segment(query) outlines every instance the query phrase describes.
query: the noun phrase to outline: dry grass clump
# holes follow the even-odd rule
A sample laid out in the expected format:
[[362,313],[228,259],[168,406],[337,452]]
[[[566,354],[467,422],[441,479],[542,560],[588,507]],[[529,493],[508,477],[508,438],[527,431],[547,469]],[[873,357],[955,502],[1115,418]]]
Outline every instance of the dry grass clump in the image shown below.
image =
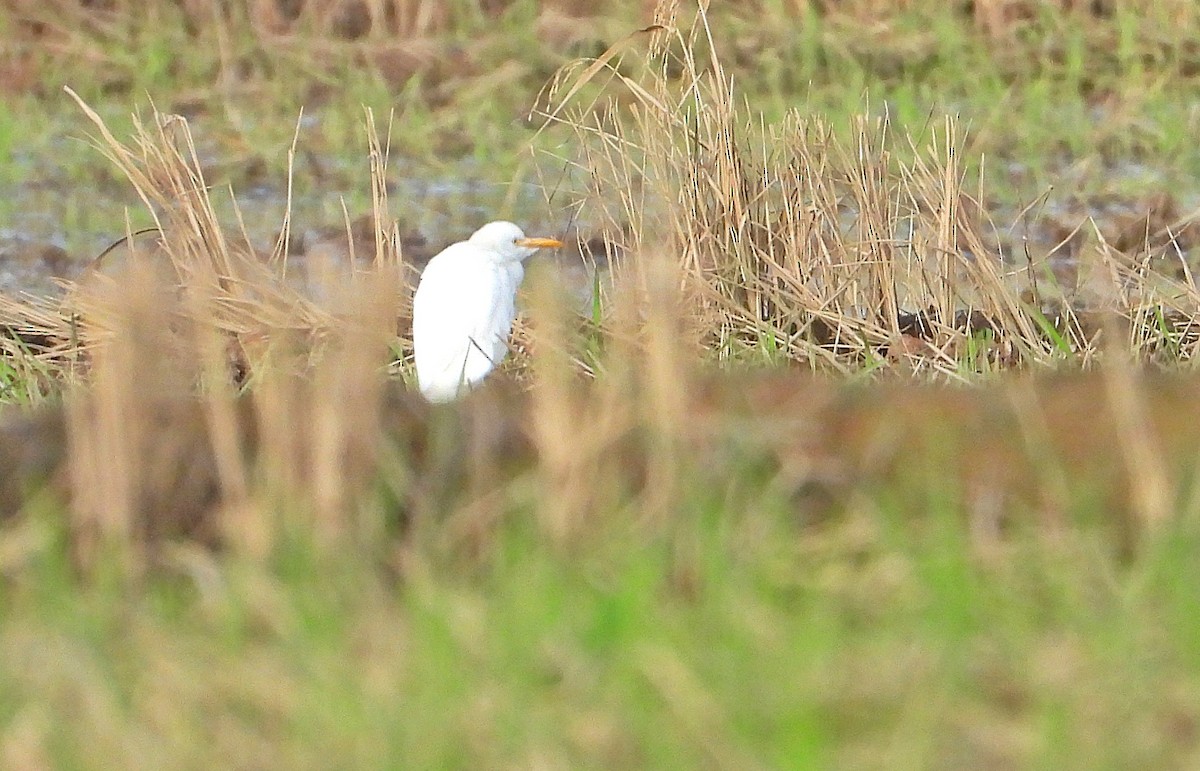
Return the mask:
[[[152,234],[130,240],[70,288],[58,307],[7,298],[2,309],[6,351],[18,365],[60,378],[65,417],[17,425],[14,431],[38,434],[55,449],[16,450],[7,467],[19,470],[7,487],[48,480],[70,503],[79,556],[89,559],[107,544],[132,547],[130,565],[142,564],[137,550],[173,537],[260,550],[275,510],[306,519],[326,542],[362,536],[346,518],[371,480],[389,351],[400,346],[398,325],[408,303],[399,254],[388,239],[399,234],[377,229],[375,258],[326,276],[310,276],[306,289],[325,278],[318,300],[289,276],[286,220],[274,254],[256,254],[244,232],[232,232],[219,222],[186,121],[154,111],[149,123],[137,118],[133,143],[121,143],[89,106],[79,103],[96,124],[100,149],[125,174],[156,220]],[[376,221],[386,216],[386,192],[377,186]],[[4,489],[5,508],[11,511],[24,489]],[[376,143],[373,158],[380,181],[385,160]],[[236,392],[252,383],[249,396],[239,399]]]
[[[564,162],[577,168],[585,185],[577,205],[604,220],[612,232],[626,232],[632,253],[664,252],[679,257],[703,345],[722,358],[740,358],[747,349],[844,370],[892,361],[955,372],[970,358],[970,368],[1070,359],[1087,363],[1100,353],[1105,334],[1140,358],[1191,359],[1198,339],[1192,325],[1200,299],[1171,231],[1160,232],[1143,223],[1142,238],[1113,246],[1098,232],[1094,248],[1072,258],[1068,284],[1056,278],[1057,255],[1005,252],[997,226],[986,217],[984,191],[965,189],[969,161],[963,157],[961,129],[953,118],[936,121],[927,140],[900,138],[912,148],[912,162],[898,160],[887,115],[859,118],[851,141],[842,140],[821,118],[797,110],[773,126],[739,102],[734,80],[723,65],[703,10],[689,29],[647,28],[651,48],[638,75],[631,75],[628,40],[592,63],[566,68],[549,88],[540,113],[550,130],[565,130],[574,138]],[[675,18],[674,3],[661,3],[659,18]],[[1155,260],[1176,265],[1176,271],[1153,270]]]

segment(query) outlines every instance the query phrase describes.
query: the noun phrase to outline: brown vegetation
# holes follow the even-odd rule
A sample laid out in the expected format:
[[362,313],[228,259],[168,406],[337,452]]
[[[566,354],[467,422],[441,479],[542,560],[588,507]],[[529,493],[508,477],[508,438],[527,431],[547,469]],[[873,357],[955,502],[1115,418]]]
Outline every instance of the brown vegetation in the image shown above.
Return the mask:
[[[549,508],[542,516],[547,538],[580,538],[607,513],[634,502],[646,517],[664,516],[685,487],[750,478],[766,495],[790,498],[800,522],[819,523],[865,490],[888,489],[919,502],[932,491],[959,502],[980,548],[996,547],[1011,528],[1060,530],[1081,513],[1108,528],[1116,543],[1133,550],[1145,531],[1195,507],[1180,496],[1194,478],[1200,387],[1194,378],[1115,371],[1021,379],[980,388],[899,382],[857,387],[798,373],[699,376],[681,372],[658,384],[655,361],[627,362],[628,385],[567,379],[529,391],[497,382],[453,410],[434,410],[413,392],[377,388],[377,359],[343,350],[309,378],[284,377],[237,399],[215,394],[199,400],[188,388],[144,367],[161,347],[148,335],[145,349],[122,352],[121,360],[142,362],[137,375],[106,370],[118,364],[103,357],[98,387],[70,392],[66,406],[0,420],[0,462],[8,472],[0,489],[0,517],[8,519],[33,503],[59,500],[75,512],[73,528],[85,557],[98,541],[114,540],[150,557],[166,542],[182,538],[264,554],[285,527],[312,528],[337,544],[349,539],[372,551],[386,532],[399,537],[449,517],[456,540],[481,538],[512,503],[507,497],[521,479],[536,481]],[[396,509],[379,510],[377,480],[384,480]],[[654,391],[674,403],[661,410]]]
[[[245,17],[266,34],[285,34],[304,31],[350,39],[372,36],[419,36],[461,26],[465,18],[495,18],[514,9],[512,0],[453,0],[444,3],[431,0],[242,0],[219,2],[204,0],[175,0],[155,7],[155,13],[181,13],[193,31]],[[1105,19],[1125,10],[1168,14],[1179,25],[1195,21],[1195,7],[1181,0],[1166,3],[1147,0],[974,0],[956,4],[954,11],[972,19],[988,33],[1005,34],[1018,25],[1049,12]],[[56,0],[47,3],[34,0],[8,0],[8,12],[35,30],[41,31],[81,23],[102,30],[145,13],[146,4],[129,0]],[[945,13],[945,4],[935,0],[794,0],[774,6],[798,19],[809,13],[877,22],[905,13]],[[648,23],[654,18],[656,3],[651,0],[607,0],[598,3],[579,0],[538,0],[538,13],[582,18],[617,14]],[[762,11],[754,3],[740,3],[730,11],[750,15]],[[723,12],[720,3],[706,3],[710,11]]]
[[[135,40],[139,26],[149,23],[181,26],[187,38],[213,38],[222,50],[222,80],[239,78],[235,70],[255,67],[251,61],[234,62],[230,42],[249,30],[261,47],[289,55],[302,50],[311,67],[320,69],[320,53],[339,43],[356,43],[361,61],[378,70],[391,84],[403,84],[418,72],[437,82],[465,70],[479,74],[469,52],[440,40],[451,30],[473,30],[484,36],[499,17],[527,7],[507,0],[292,0],[159,0],[147,3],[130,0],[8,0],[0,6],[0,27],[11,40],[0,60],[0,87],[14,92],[40,87],[41,53],[56,58],[81,55],[101,65],[106,58],[100,41]],[[1185,39],[1200,15],[1189,1],[1153,2],[1146,0],[977,0],[954,4],[953,12],[982,31],[982,42],[992,41],[1002,46],[1024,28],[1053,17],[1060,25],[1086,20],[1107,20],[1122,12],[1152,16]],[[691,4],[623,0],[592,3],[575,0],[538,0],[535,23],[541,40],[561,54],[599,43],[599,51],[619,37],[621,30],[692,12]],[[865,55],[881,43],[880,32],[893,32],[898,18],[946,18],[947,4],[938,0],[795,0],[771,5],[772,23],[801,25],[809,13],[859,29]],[[714,15],[757,20],[764,11],[756,3],[704,3]],[[667,10],[656,15],[656,4]]]
[[[1028,245],[1006,243],[986,214],[986,179],[977,190],[966,190],[967,165],[958,123],[948,117],[926,147],[910,146],[912,161],[899,160],[892,128],[884,118],[860,119],[855,138],[845,142],[819,118],[795,110],[779,125],[763,128],[752,111],[742,110],[718,55],[700,55],[708,29],[703,14],[689,32],[653,32],[650,63],[636,80],[610,68],[618,47],[586,68],[567,69],[548,91],[542,113],[550,126],[561,124],[574,133],[579,156],[565,159],[584,168],[591,187],[581,193],[582,206],[606,219],[610,232],[626,231],[629,250],[642,255],[662,251],[679,258],[702,346],[724,357],[750,348],[840,370],[890,358],[899,350],[923,355],[902,360],[955,374],[971,356],[970,368],[1095,359],[1106,335],[1141,359],[1190,360],[1197,341],[1192,321],[1200,312],[1200,301],[1186,260],[1189,220],[1178,217],[1169,196],[1148,203],[1110,232],[1085,233],[1066,260],[1059,246],[1035,255]],[[594,80],[625,94],[622,108],[592,100]]]
[[[118,274],[93,273],[58,304],[7,300],[0,307],[10,358],[64,389],[62,409],[4,423],[0,458],[23,477],[0,490],[7,515],[26,508],[39,479],[69,503],[79,556],[85,560],[108,543],[127,549],[132,567],[163,538],[189,537],[260,555],[293,523],[328,543],[358,542],[379,549],[383,532],[408,532],[435,517],[449,518],[446,538],[469,547],[511,506],[509,481],[529,476],[538,486],[539,523],[552,540],[569,542],[596,524],[599,510],[632,510],[649,525],[665,521],[692,479],[718,480],[757,467],[768,490],[793,498],[802,517],[824,516],[819,500],[852,496],[860,486],[914,480],[961,495],[980,543],[994,543],[1021,511],[1037,524],[1061,525],[1078,489],[1099,497],[1124,545],[1169,516],[1180,481],[1191,477],[1195,383],[1139,375],[1146,360],[1191,360],[1200,299],[1192,284],[1150,269],[1149,255],[1168,256],[1177,243],[1152,222],[1117,246],[1100,234],[1079,263],[1096,290],[1049,286],[1043,263],[1002,254],[980,213],[981,195],[964,190],[958,127],[950,119],[910,164],[896,161],[885,121],[862,119],[855,146],[847,146],[816,118],[795,114],[778,127],[764,128],[740,108],[718,57],[696,58],[707,27],[703,14],[691,29],[650,28],[650,56],[636,81],[609,66],[620,49],[563,73],[542,102],[548,131],[567,131],[589,186],[577,192],[619,250],[588,324],[576,318],[546,285],[532,287],[533,310],[512,368],[529,389],[494,384],[459,407],[435,411],[386,382],[404,359],[405,255],[383,184],[387,160],[370,124],[375,203],[367,228],[346,227],[370,253],[313,297],[288,280],[288,221],[272,254],[261,255],[216,219],[186,120],[156,113],[123,143],[81,102],[99,131],[98,144],[156,215],[155,246],[148,255],[132,248]],[[1028,380],[976,391],[894,383],[866,394],[807,375],[704,375],[701,361],[761,359],[825,372],[922,371],[946,380],[1017,365],[1103,364],[1102,373],[1072,379]],[[606,108],[591,100],[602,77],[630,95]],[[399,507],[380,505],[380,479]]]

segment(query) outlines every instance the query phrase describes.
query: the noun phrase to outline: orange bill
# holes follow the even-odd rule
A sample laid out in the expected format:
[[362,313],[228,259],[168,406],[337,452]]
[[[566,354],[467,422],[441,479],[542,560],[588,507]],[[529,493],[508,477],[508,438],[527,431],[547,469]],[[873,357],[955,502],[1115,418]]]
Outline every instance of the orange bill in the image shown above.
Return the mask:
[[563,246],[562,242],[556,239],[541,237],[528,237],[515,241],[518,246],[534,248],[555,248]]

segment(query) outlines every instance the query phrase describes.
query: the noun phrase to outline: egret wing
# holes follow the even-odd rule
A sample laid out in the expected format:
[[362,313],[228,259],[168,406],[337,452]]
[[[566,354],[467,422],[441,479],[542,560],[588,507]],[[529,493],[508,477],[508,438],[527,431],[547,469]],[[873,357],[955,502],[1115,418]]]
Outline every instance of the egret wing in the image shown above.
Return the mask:
[[459,243],[447,248],[430,262],[423,273],[414,299],[413,316],[413,334],[418,377],[422,390],[432,397],[453,398],[464,384],[478,383],[503,357],[512,317],[512,292],[507,287],[506,276],[491,262],[478,256],[469,244]]

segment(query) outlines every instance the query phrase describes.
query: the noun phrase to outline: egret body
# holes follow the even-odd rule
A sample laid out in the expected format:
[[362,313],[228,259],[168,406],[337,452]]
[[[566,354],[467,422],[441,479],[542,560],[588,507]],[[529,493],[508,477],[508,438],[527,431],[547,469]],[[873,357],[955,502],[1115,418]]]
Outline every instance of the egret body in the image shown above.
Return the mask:
[[515,296],[524,276],[523,261],[539,249],[562,246],[560,241],[549,238],[528,238],[518,226],[510,222],[498,221],[483,226],[468,239],[451,245],[432,258],[422,273],[413,302],[413,336],[419,390],[432,402],[450,401],[483,379],[508,354],[508,339],[516,312]]

